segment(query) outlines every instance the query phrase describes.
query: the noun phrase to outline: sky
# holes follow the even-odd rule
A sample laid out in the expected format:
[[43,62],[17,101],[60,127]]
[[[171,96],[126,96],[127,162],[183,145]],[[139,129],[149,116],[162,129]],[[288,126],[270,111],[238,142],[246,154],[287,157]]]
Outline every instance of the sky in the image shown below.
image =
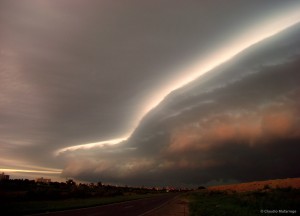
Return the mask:
[[100,181],[115,184],[162,186],[170,185],[179,186],[205,185],[300,176],[299,164],[300,118],[300,85],[300,1],[279,0],[251,1],[241,0],[163,1],[117,0],[113,1],[73,0],[0,0],[0,170],[16,178],[48,177],[54,180],[73,178],[79,181],[94,182]]

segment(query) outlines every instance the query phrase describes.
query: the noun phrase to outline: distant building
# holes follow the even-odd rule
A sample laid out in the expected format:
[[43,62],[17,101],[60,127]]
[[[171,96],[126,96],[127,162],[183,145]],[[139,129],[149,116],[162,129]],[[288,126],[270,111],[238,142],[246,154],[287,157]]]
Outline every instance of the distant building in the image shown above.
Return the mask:
[[0,181],[3,180],[9,180],[9,175],[5,175],[3,171],[1,175],[0,173]]
[[51,181],[51,179],[49,179],[41,177],[42,178],[36,178],[35,182],[36,181],[38,183],[50,183]]

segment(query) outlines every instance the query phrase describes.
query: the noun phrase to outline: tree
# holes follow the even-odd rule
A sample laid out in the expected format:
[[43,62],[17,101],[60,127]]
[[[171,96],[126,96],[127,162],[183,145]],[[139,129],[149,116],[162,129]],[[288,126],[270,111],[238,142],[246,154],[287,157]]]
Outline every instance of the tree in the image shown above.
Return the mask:
[[74,180],[70,179],[69,178],[66,182],[67,185],[71,186],[76,185],[76,182]]

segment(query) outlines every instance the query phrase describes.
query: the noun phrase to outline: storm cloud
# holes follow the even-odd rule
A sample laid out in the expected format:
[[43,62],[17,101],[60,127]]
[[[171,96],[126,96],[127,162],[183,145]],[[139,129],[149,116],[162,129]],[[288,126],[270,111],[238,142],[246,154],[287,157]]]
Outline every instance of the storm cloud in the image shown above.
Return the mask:
[[[146,116],[128,141],[113,147],[107,146],[89,156],[90,150],[81,150],[63,153],[72,157],[64,171],[64,175],[85,179],[103,179],[109,182],[121,182],[151,185],[152,183],[163,185],[173,184],[182,185],[208,183],[213,180],[247,181],[261,179],[292,177],[299,177],[300,171],[296,165],[300,162],[298,156],[300,136],[299,99],[300,40],[296,37],[300,31],[299,24],[276,37],[253,46],[235,58],[196,80],[192,83],[169,94],[163,102]],[[120,147],[128,147],[119,153]]]
[[[247,38],[254,38],[271,24],[270,30],[280,25],[278,17],[288,17],[300,6],[296,1],[269,0],[263,1],[207,1],[126,1],[28,0],[24,1],[0,0],[0,169],[47,170],[56,173],[63,169],[61,177],[70,177],[80,180],[139,185],[182,185],[201,184],[220,179],[242,181],[258,179],[299,176],[299,170],[295,165],[299,162],[295,154],[299,149],[299,90],[300,32],[298,24],[239,53],[235,57],[184,86],[171,92],[156,106],[149,106],[165,88],[188,76],[189,65],[204,59],[217,58],[222,50],[231,50],[235,44],[243,44]],[[57,151],[68,147],[123,137],[129,134],[129,138],[118,144],[68,150],[56,155]]]

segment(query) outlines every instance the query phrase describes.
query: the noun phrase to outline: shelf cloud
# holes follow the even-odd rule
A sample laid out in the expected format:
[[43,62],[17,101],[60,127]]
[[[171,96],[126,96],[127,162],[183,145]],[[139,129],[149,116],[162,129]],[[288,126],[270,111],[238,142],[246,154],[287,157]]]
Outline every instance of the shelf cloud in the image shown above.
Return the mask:
[[133,1],[127,2],[121,1],[27,0],[21,2],[14,0],[2,0],[0,10],[0,170],[19,177],[26,172],[26,176],[48,174],[57,179],[67,177],[83,181],[98,181],[134,185],[195,185],[221,181],[240,181],[299,176],[297,153],[300,134],[299,127],[299,93],[300,41],[299,12],[300,4],[294,1],[269,0],[263,1],[242,1],[230,0],[220,6],[220,1],[153,1],[149,2]]

